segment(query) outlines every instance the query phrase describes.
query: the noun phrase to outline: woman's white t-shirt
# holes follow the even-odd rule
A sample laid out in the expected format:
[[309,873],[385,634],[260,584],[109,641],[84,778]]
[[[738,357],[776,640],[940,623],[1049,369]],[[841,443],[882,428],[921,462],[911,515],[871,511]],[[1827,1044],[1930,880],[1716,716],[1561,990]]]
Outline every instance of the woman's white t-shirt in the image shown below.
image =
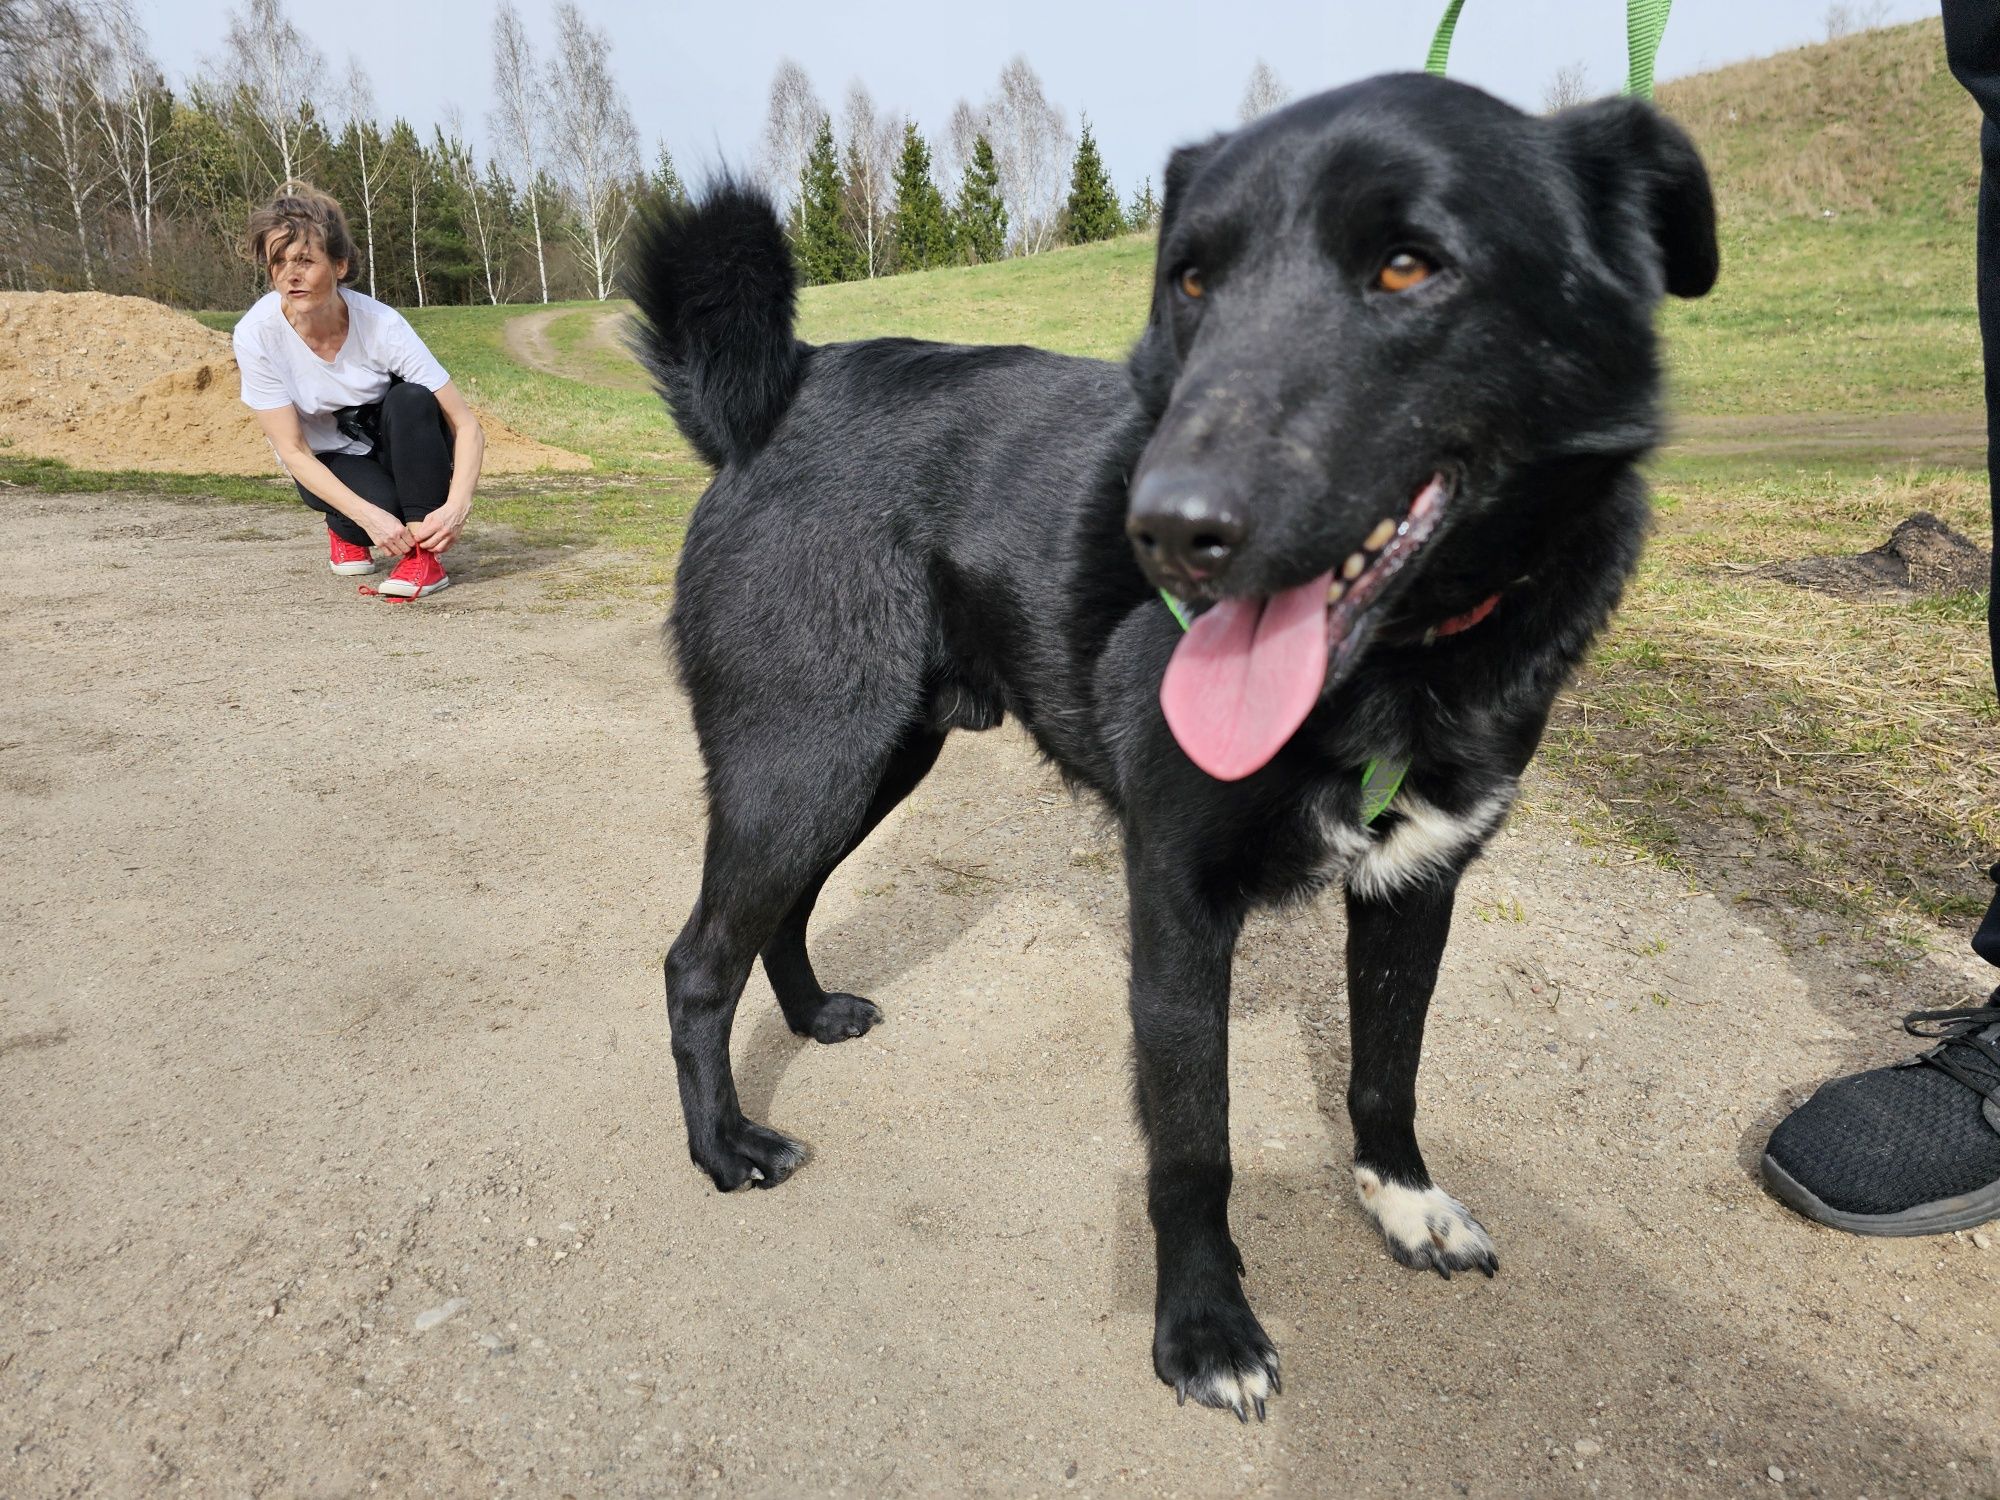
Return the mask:
[[342,286],[338,291],[348,307],[349,327],[345,341],[331,362],[318,357],[287,320],[277,291],[266,294],[238,321],[232,338],[240,373],[242,401],[254,411],[274,410],[289,404],[298,410],[308,448],[316,454],[370,452],[367,442],[351,440],[339,431],[333,415],[338,409],[379,402],[389,388],[392,374],[436,392],[449,382],[449,375],[398,311],[366,295]]

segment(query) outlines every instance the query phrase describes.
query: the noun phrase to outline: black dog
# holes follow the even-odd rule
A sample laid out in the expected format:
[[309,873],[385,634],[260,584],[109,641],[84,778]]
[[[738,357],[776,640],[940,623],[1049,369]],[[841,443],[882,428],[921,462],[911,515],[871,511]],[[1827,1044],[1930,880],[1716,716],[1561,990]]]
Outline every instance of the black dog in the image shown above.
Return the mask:
[[1613,100],[1535,119],[1468,87],[1421,75],[1380,78],[1306,100],[1171,159],[1150,323],[1125,368],[1023,348],[942,346],[897,338],[812,348],[793,336],[794,275],[781,227],[763,197],[725,180],[696,208],[655,211],[642,227],[629,284],[642,320],[637,346],[687,437],[719,471],[689,526],[671,624],[706,766],[710,819],[700,898],[664,965],[673,1045],[692,1158],[723,1189],[782,1182],[804,1151],[741,1113],[727,1051],[735,1004],[759,954],[791,1029],[829,1043],[864,1033],[880,1014],[865,998],[823,990],[806,955],[807,922],[828,875],[931,768],[948,732],[1019,716],[1044,754],[1116,812],[1127,852],[1138,1111],[1150,1148],[1149,1207],[1157,1238],[1156,1371],[1183,1396],[1244,1414],[1278,1389],[1278,1356],[1245,1301],[1228,1220],[1226,1027],[1233,946],[1248,910],[1343,882],[1347,895],[1355,1181],[1396,1260],[1441,1271],[1497,1268],[1491,1241],[1464,1206],[1432,1185],[1412,1127],[1420,1042],[1461,872],[1502,820],[1559,688],[1607,619],[1638,556],[1648,511],[1637,464],[1660,434],[1652,313],[1662,293],[1701,295],[1718,273],[1712,202],[1703,165],[1683,132],[1641,103]]

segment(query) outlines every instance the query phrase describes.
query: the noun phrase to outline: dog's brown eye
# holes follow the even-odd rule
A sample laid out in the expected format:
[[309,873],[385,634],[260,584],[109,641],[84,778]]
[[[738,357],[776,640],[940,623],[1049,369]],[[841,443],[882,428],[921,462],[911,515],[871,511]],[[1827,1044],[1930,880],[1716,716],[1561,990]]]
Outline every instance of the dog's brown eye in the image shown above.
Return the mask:
[[1186,268],[1179,274],[1178,285],[1181,294],[1192,300],[1198,300],[1205,295],[1205,285],[1201,273],[1193,268]]
[[1433,273],[1434,268],[1420,257],[1408,252],[1398,252],[1390,257],[1378,272],[1375,284],[1379,289],[1391,292],[1403,292],[1428,279]]

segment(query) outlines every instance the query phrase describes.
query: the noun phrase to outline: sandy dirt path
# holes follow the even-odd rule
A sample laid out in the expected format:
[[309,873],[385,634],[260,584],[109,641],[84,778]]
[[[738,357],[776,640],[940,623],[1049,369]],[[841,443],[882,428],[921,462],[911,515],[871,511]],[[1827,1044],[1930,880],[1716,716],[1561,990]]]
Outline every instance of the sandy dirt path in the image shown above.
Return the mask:
[[[782,1189],[721,1198],[686,1161],[656,964],[693,897],[701,826],[698,758],[656,639],[657,605],[566,600],[588,559],[530,556],[475,528],[437,601],[384,607],[330,576],[303,512],[18,493],[0,500],[0,912],[0,1492],[8,1496],[478,1494],[1631,1494],[1990,1495],[2000,1491],[1998,1250],[1962,1238],[1868,1243],[1813,1229],[1761,1195],[1750,1166],[1791,1085],[1900,1052],[1886,999],[1836,965],[1804,971],[1748,916],[1657,870],[1575,844],[1550,780],[1468,879],[1421,1083],[1432,1166],[1497,1236],[1499,1279],[1419,1277],[1387,1259],[1345,1185],[1343,988],[1337,904],[1256,922],[1242,947],[1233,1031],[1234,1224],[1255,1305],[1283,1351],[1286,1389],[1263,1427],[1176,1405],[1150,1372],[1150,1250],[1127,1087],[1121,883],[1113,843],[1010,730],[954,738],[938,771],[829,885],[813,940],[821,975],[878,999],[888,1023],[833,1049],[791,1038],[759,976],[744,998],[735,1051],[748,1110],[809,1141],[815,1158]],[[1947,955],[1922,967],[1960,986],[1974,963]]]
[[548,335],[549,324],[566,313],[562,308],[511,317],[504,326],[503,342],[508,356],[516,362],[540,373],[565,378],[573,378],[572,372],[565,368]]
[[[650,389],[649,379],[624,346],[623,337],[629,314],[622,305],[599,310],[559,308],[512,317],[504,326],[504,345],[511,360],[547,375],[611,389]],[[557,320],[570,317],[589,318],[589,329],[579,347],[590,352],[592,359],[582,361],[557,346],[548,331]]]

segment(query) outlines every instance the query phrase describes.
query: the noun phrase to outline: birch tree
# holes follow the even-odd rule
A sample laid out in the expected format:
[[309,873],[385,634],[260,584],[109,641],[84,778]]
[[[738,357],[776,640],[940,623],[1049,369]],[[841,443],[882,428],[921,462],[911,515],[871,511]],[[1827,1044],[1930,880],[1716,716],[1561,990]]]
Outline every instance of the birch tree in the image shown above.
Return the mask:
[[843,112],[844,174],[850,230],[862,253],[865,276],[872,278],[886,272],[890,245],[889,223],[896,166],[903,145],[903,132],[896,119],[879,117],[866,87],[858,79],[850,85]]
[[1038,76],[1022,55],[1016,55],[1002,70],[997,93],[987,108],[988,135],[998,162],[1001,190],[1016,230],[1019,253],[1037,254],[1055,242],[1066,184],[1065,171],[1075,146],[1062,111],[1047,99]]
[[600,301],[610,296],[615,280],[617,249],[633,213],[633,182],[640,174],[638,137],[629,106],[610,71],[610,44],[606,32],[590,25],[573,0],[560,0],[556,7],[557,51],[549,69],[547,87],[555,133],[555,168],[575,201],[572,236]]
[[171,117],[171,99],[160,70],[150,52],[144,32],[128,0],[105,0],[100,9],[102,25],[101,71],[95,92],[96,117],[110,169],[119,183],[144,263],[150,271],[154,256],[154,217],[169,164],[162,149]]
[[541,217],[541,186],[547,167],[543,147],[548,105],[525,30],[511,0],[501,0],[495,15],[493,40],[495,106],[487,121],[516,180],[524,186],[534,244],[542,303],[550,301],[544,238]]
[[94,119],[95,84],[102,69],[102,44],[90,20],[72,0],[30,0],[21,8],[25,29],[15,44],[13,88],[16,106],[26,127],[20,148],[28,163],[58,185],[70,213],[86,289],[97,287],[89,228],[90,205],[103,181],[105,171]]
[[244,13],[230,12],[225,43],[225,79],[250,123],[266,137],[277,154],[280,182],[296,180],[305,171],[304,148],[325,64],[319,48],[297,30],[277,0],[247,0]]
[[771,83],[763,141],[764,182],[783,216],[792,218],[791,210],[798,200],[800,181],[822,123],[830,118],[804,69],[788,57],[781,61]]
[[465,139],[462,116],[455,105],[447,107],[443,135],[442,156],[445,167],[464,194],[467,207],[472,217],[473,243],[480,262],[483,287],[490,304],[496,305],[503,299],[505,290],[505,251],[500,239],[499,228],[486,200],[487,191],[481,180],[474,152]]
[[[346,130],[352,134],[357,161],[369,297],[377,297],[375,210],[382,179],[381,141],[376,124],[376,103],[371,84],[357,57],[350,55],[342,96]],[[376,147],[371,160],[370,145]]]

